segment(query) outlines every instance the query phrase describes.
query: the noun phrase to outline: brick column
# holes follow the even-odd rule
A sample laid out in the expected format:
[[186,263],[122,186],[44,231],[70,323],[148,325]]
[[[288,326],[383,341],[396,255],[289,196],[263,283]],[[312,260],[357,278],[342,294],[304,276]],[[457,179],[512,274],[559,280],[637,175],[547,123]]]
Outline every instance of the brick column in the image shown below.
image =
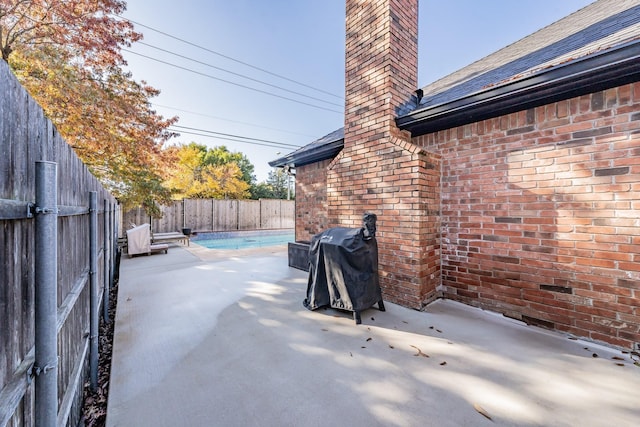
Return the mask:
[[347,0],[346,39],[346,89],[344,149],[329,166],[327,178],[328,220],[332,226],[359,227],[362,223],[362,214],[368,210],[378,215],[378,227],[379,259],[381,283],[386,299],[418,309],[436,297],[436,289],[440,282],[439,202],[440,158],[411,143],[411,135],[396,128],[394,120],[400,107],[409,101],[417,85],[417,32],[418,0]]

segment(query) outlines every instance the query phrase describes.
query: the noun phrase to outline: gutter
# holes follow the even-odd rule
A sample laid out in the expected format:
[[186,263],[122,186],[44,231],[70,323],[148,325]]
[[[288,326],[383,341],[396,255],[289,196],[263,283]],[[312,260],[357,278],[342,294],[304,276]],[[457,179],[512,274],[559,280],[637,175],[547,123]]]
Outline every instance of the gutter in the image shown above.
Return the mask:
[[286,167],[284,166],[297,167],[302,166],[335,157],[342,149],[344,145],[344,139],[340,139],[315,149],[311,149],[301,152],[293,152],[288,155],[269,162],[269,166],[274,167]]
[[534,74],[530,76],[498,86],[492,87],[452,101],[415,110],[411,113],[396,119],[397,126],[403,130],[409,130],[413,137],[488,119],[523,110],[635,82],[640,81],[640,40],[635,40],[617,47],[581,58]]

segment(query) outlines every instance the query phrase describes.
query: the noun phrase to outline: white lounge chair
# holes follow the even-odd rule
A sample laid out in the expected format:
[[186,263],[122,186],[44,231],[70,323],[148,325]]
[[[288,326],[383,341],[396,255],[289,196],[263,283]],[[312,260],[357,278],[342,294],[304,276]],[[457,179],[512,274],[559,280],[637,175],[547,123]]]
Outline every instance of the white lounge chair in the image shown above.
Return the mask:
[[180,242],[188,246],[190,245],[190,241],[189,236],[183,234],[178,232],[169,232],[167,233],[153,233],[151,238],[153,244],[160,243],[176,242]]
[[164,251],[165,255],[168,251],[168,244],[151,244],[151,238],[150,225],[146,223],[130,229],[126,231],[127,235],[127,243],[128,253],[130,257],[139,254],[145,254],[149,255],[153,252],[160,252]]

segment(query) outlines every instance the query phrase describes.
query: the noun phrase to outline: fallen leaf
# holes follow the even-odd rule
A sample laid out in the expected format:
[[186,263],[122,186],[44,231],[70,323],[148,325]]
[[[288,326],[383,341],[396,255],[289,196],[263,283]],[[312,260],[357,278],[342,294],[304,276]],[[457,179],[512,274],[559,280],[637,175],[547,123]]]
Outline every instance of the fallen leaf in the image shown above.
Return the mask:
[[350,356],[353,357],[352,351],[351,353],[350,351]]
[[577,340],[577,337],[568,337],[569,340]]
[[430,326],[429,329],[433,330],[434,328],[434,326]]
[[402,321],[403,323],[408,324],[408,322],[404,321]]
[[439,364],[442,366],[443,366],[447,364],[447,363],[448,362],[444,361]]
[[411,345],[410,346],[414,348],[419,352],[414,355],[415,356],[420,356],[428,358],[429,356],[421,351],[418,347]]
[[487,411],[478,404],[476,403],[474,403],[474,409],[479,413],[485,417],[490,420],[492,420],[491,416],[489,415]]
[[390,345],[389,346],[390,349],[394,349],[394,346]]
[[326,332],[327,330],[328,332],[328,329],[322,328],[321,330]]
[[442,331],[438,329],[435,330],[439,333],[442,333]]
[[365,349],[367,347],[365,346],[361,346],[362,349]]
[[616,363],[617,366],[623,366],[624,368],[625,364],[621,363]]
[[595,353],[593,353],[592,356],[594,358],[598,358],[599,356]]
[[617,356],[613,356],[612,359],[615,360],[625,360],[624,358]]
[[365,340],[368,342],[372,340],[373,339],[370,337]]

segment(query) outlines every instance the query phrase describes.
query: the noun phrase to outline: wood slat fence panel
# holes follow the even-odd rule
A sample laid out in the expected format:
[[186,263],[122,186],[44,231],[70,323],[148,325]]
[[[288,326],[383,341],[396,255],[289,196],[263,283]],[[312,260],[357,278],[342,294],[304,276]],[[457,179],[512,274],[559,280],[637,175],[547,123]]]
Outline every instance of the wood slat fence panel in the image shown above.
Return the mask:
[[238,229],[238,200],[212,200],[213,206],[214,206],[215,216],[210,223],[202,226],[199,230],[204,231],[212,230],[219,231],[230,231]]
[[[163,206],[162,214],[163,214],[161,218],[153,218],[151,221],[151,228],[153,232],[170,232],[175,231],[180,232],[183,227],[183,206],[181,201],[176,201],[167,206]],[[167,230],[165,231],[159,231],[161,230]]]
[[237,230],[256,230],[260,229],[260,218],[261,200],[243,200],[239,201]]
[[286,201],[282,200],[281,203],[281,209],[280,214],[281,222],[280,227],[284,229],[295,229],[295,203],[291,203],[290,201]]
[[[0,393],[0,426],[33,426],[36,422],[35,381],[26,373],[32,363],[35,336],[35,240],[35,219],[28,214],[28,205],[35,202],[35,167],[37,161],[51,161],[57,163],[57,204],[61,208],[57,220],[57,253],[58,361],[57,372],[59,425],[76,426],[80,422],[83,386],[83,373],[87,372],[88,360],[86,352],[89,327],[90,307],[88,282],[89,254],[89,192],[96,191],[99,202],[97,240],[99,249],[97,278],[99,292],[110,285],[109,279],[114,277],[116,238],[120,217],[117,202],[89,171],[62,138],[39,106],[20,85],[4,61],[0,61],[0,281]],[[105,199],[109,207],[109,213],[102,208]],[[110,219],[111,223],[104,226],[104,221]]]
[[282,220],[281,218],[282,212],[281,208],[282,200],[264,200],[261,206],[261,229],[278,229],[282,228]]
[[275,199],[245,200],[191,199],[184,199],[165,206],[160,206],[162,217],[157,219],[151,219],[142,207],[135,208],[123,213],[120,236],[123,237],[125,230],[133,224],[151,223],[152,231],[160,233],[180,231],[185,227],[195,232],[276,229],[293,229],[295,225],[295,201]]

